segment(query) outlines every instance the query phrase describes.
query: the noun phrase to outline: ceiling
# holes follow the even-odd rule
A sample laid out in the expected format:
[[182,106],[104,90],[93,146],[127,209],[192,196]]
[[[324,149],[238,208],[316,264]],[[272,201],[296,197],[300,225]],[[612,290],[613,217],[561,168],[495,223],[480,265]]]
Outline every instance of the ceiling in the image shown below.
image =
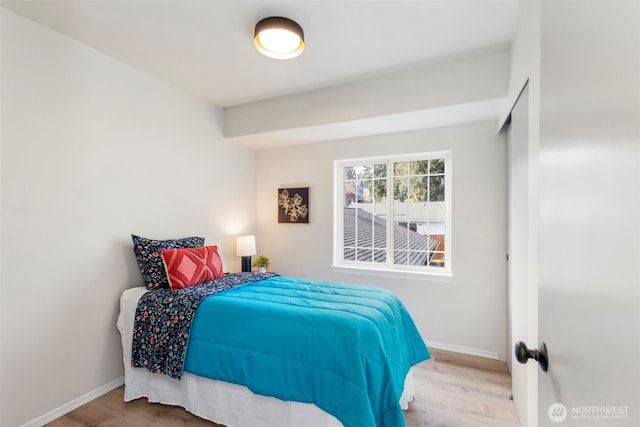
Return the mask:
[[[486,0],[404,1],[254,1],[180,0],[132,1],[66,1],[2,0],[3,6],[172,84],[217,106],[225,107],[347,82],[442,59],[460,57],[473,53],[507,47],[512,39],[524,0],[490,1]],[[301,57],[286,61],[270,59],[258,53],[253,44],[253,27],[260,18],[275,15],[285,16],[298,22],[304,28],[306,47]]]

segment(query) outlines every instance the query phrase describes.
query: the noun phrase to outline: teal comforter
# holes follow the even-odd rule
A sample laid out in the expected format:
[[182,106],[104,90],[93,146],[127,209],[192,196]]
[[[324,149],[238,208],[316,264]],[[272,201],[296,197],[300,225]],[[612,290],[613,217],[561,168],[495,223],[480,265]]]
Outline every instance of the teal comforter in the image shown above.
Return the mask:
[[247,386],[253,393],[313,404],[336,417],[345,427],[404,426],[404,417],[399,402],[406,376],[411,366],[430,358],[429,352],[406,309],[397,297],[386,290],[374,287],[297,279],[276,276],[265,280],[252,282],[206,298],[200,305],[193,320],[185,363],[185,371],[204,377]]

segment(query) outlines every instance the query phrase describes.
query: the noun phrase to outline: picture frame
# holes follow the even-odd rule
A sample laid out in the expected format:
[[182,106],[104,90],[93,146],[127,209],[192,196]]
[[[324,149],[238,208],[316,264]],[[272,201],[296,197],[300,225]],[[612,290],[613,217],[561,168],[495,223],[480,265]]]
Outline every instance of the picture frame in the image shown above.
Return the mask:
[[278,188],[278,195],[277,204],[278,212],[278,223],[309,223],[309,187],[300,187],[296,188]]

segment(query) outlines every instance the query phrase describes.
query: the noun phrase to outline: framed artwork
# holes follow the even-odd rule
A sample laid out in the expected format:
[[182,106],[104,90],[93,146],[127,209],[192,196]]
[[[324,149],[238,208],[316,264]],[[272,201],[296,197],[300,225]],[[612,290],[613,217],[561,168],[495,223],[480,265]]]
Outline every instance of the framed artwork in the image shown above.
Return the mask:
[[308,199],[309,187],[305,187],[303,188],[282,188],[278,189],[278,223],[309,223],[309,201]]

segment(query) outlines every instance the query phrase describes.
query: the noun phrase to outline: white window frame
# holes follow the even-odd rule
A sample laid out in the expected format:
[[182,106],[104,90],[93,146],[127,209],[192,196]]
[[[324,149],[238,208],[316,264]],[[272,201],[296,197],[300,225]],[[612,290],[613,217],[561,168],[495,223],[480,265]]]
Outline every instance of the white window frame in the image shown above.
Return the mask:
[[[446,279],[452,277],[452,260],[451,255],[452,241],[451,237],[452,221],[452,151],[437,151],[400,155],[334,160],[334,216],[333,221],[334,229],[333,268],[335,272],[369,274],[379,276],[407,278],[411,279],[440,278]],[[443,159],[445,163],[445,251],[445,267],[404,265],[394,264],[393,256],[387,256],[386,263],[344,260],[344,189],[343,168],[371,163],[387,163],[387,185],[388,199],[386,215],[388,224],[394,224],[394,210],[393,195],[388,192],[393,191],[393,180],[392,166],[394,162],[428,160]],[[393,254],[393,247],[388,243],[393,241],[393,227],[387,227],[387,254]]]

